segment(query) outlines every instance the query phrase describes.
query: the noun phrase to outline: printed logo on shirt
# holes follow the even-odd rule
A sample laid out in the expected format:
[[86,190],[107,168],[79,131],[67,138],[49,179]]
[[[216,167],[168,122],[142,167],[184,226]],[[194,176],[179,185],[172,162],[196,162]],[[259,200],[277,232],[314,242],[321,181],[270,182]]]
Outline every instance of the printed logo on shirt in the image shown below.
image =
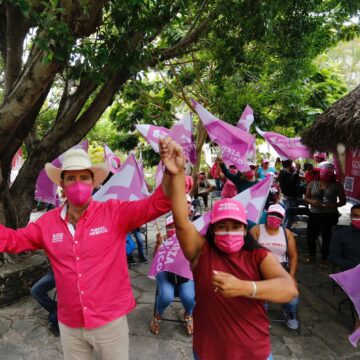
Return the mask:
[[104,226],[101,227],[90,229],[90,231],[89,235],[92,236],[101,235],[99,234],[107,233],[108,231],[108,229]]
[[62,242],[63,240],[63,235],[65,234],[61,233],[56,233],[54,234],[53,234],[52,238],[52,242],[54,243],[58,242]]

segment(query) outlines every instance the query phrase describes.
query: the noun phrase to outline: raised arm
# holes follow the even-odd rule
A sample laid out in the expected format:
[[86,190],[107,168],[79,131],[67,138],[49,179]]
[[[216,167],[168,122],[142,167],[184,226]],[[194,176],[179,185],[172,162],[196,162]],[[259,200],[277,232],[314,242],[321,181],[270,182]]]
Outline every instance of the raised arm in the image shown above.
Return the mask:
[[185,174],[183,168],[185,158],[181,147],[169,138],[160,141],[161,152],[164,157],[163,162],[166,168],[166,170],[170,175],[171,187],[170,195],[172,206],[172,211],[176,230],[176,234],[185,257],[191,262],[195,261],[197,257],[200,253],[204,243],[204,240],[198,232],[193,224],[189,219],[188,210],[188,206],[185,194]]
[[221,169],[224,175],[230,180],[235,183],[238,181],[239,177],[239,175],[237,174],[232,174],[228,169],[225,164],[221,159],[220,162]]

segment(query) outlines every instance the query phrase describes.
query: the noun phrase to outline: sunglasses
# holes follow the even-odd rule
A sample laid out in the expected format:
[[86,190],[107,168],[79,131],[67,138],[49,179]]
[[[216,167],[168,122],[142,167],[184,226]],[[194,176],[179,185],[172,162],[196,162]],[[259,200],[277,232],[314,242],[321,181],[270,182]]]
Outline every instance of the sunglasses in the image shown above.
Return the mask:
[[278,218],[279,219],[283,219],[283,216],[279,215],[281,214],[275,213],[268,213],[268,216],[272,216]]

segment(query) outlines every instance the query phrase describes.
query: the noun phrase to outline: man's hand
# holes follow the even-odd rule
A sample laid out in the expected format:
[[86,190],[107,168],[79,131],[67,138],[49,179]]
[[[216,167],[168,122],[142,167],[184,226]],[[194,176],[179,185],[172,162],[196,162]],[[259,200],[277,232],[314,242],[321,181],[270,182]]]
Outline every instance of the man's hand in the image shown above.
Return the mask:
[[214,270],[213,273],[212,282],[214,286],[214,291],[219,293],[225,297],[232,297],[241,296],[241,290],[243,281],[239,279],[231,274]]
[[185,161],[185,157],[183,153],[182,147],[174,141],[169,137],[165,139],[159,139],[160,156],[162,161],[166,168],[167,172],[172,175],[178,175],[184,171]]

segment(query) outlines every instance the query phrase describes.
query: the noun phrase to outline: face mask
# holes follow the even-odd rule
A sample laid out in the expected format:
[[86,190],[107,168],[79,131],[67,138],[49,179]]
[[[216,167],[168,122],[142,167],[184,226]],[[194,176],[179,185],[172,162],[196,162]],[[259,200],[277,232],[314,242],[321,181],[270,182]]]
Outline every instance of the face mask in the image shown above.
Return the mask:
[[237,169],[235,168],[231,168],[229,169],[230,173],[231,173],[235,175],[237,173]]
[[351,219],[351,223],[354,228],[360,231],[360,219]]
[[92,194],[93,186],[90,184],[88,184],[77,181],[77,182],[67,186],[64,190],[65,195],[69,202],[75,206],[83,206],[87,204]]
[[243,247],[244,243],[244,233],[243,231],[239,232],[234,232],[218,231],[214,233],[214,238],[216,246],[222,251],[226,253],[231,254],[237,252]]
[[204,175],[200,175],[199,178],[202,182],[205,178],[205,176]]
[[267,215],[267,225],[271,228],[277,228],[281,225],[282,221],[282,219],[281,219],[276,216]]
[[167,237],[169,238],[174,235],[175,235],[176,231],[176,229],[168,229],[167,232]]
[[245,172],[244,173],[245,177],[248,179],[252,179],[255,175],[255,170],[250,170]]

